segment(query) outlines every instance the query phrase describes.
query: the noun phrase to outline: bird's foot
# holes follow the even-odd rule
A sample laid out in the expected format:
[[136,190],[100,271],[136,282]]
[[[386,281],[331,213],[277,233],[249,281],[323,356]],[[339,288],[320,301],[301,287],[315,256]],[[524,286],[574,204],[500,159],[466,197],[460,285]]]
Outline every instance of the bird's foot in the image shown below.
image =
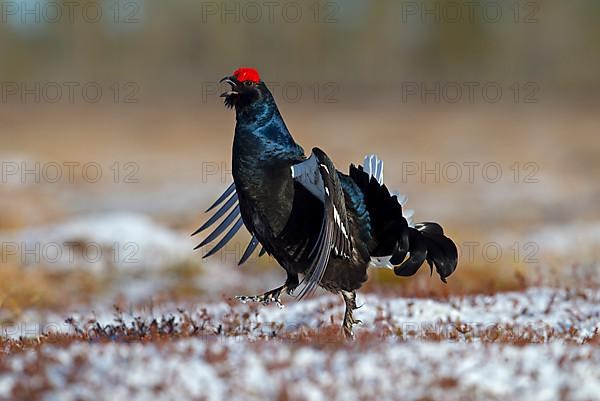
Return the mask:
[[354,339],[354,334],[352,329],[355,324],[360,324],[364,323],[362,321],[358,319],[354,319],[354,318],[351,312],[350,313],[346,313],[343,323],[343,328],[344,334],[347,339],[352,340]]
[[280,298],[281,291],[285,288],[281,287],[276,289],[269,291],[261,295],[251,296],[237,296],[234,298],[240,301],[240,302],[245,304],[249,302],[253,302],[262,303],[263,305],[267,305],[273,303],[277,304],[278,308],[284,308],[284,305],[281,303]]
[[346,324],[346,322],[344,322],[343,329],[344,337],[348,340],[354,340],[354,334],[352,330],[352,325],[350,324]]

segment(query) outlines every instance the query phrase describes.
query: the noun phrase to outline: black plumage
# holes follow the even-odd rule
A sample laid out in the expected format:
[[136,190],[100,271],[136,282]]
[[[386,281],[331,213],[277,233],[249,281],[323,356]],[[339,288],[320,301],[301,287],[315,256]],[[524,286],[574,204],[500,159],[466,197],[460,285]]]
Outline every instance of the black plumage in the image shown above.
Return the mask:
[[238,297],[241,301],[279,302],[280,294],[285,291],[291,294],[299,287],[298,298],[306,297],[318,286],[342,295],[347,306],[343,326],[345,335],[352,336],[353,316],[352,311],[356,308],[355,293],[367,279],[367,267],[375,265],[391,268],[399,276],[414,275],[425,261],[438,273],[443,281],[456,269],[458,258],[457,247],[444,233],[442,227],[435,223],[410,224],[403,212],[402,201],[383,184],[383,162],[373,156],[366,157],[364,166],[350,166],[348,175],[338,171],[327,155],[320,149],[314,148],[310,157],[306,157],[303,149],[294,141],[281,116],[272,95],[255,70],[243,68],[223,80],[231,85],[231,90],[223,94],[226,106],[235,107],[237,121],[233,144],[233,182],[207,211],[220,207],[208,221],[193,234],[203,231],[224,217],[214,230],[199,246],[204,246],[225,233],[219,242],[204,256],[210,256],[223,247],[244,224],[253,237],[240,260],[243,264],[260,244],[260,255],[269,252],[287,272],[287,280],[283,285],[260,296]]

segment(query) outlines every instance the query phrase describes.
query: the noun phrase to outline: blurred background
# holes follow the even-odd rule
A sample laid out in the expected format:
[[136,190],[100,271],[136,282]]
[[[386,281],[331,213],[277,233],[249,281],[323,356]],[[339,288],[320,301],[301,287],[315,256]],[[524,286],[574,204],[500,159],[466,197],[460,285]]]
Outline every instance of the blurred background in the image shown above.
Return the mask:
[[207,249],[191,250],[198,241],[188,235],[207,219],[203,212],[232,180],[230,172],[234,114],[221,105],[219,79],[241,66],[256,67],[271,89],[294,137],[307,151],[316,145],[326,150],[341,170],[375,152],[385,161],[386,185],[408,196],[416,221],[440,221],[461,250],[461,263],[446,287],[431,279],[426,267],[414,278],[398,278],[389,272],[372,273],[368,289],[406,295],[491,292],[533,285],[591,285],[596,282],[600,232],[600,139],[599,97],[600,81],[600,4],[596,1],[358,1],[297,1],[253,2],[176,0],[29,1],[1,1],[0,44],[0,165],[0,234],[2,265],[0,272],[0,319],[11,319],[30,308],[62,309],[71,304],[103,301],[128,304],[187,298],[210,299],[262,291],[279,284],[285,274],[271,258],[254,256],[243,268],[235,266],[249,238],[242,232],[231,245],[210,259],[201,260]]

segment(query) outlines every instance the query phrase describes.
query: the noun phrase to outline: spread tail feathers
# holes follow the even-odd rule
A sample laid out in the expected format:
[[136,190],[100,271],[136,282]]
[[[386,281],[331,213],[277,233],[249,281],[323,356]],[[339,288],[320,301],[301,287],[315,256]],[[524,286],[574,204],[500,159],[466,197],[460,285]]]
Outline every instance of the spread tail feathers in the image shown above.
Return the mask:
[[453,241],[445,235],[441,226],[436,223],[426,222],[413,225],[410,219],[411,214],[402,210],[407,198],[391,194],[383,182],[383,163],[374,154],[365,158],[365,167],[350,165],[350,175],[363,193],[372,224],[372,234],[374,240],[370,247],[370,252],[373,266],[392,268],[397,276],[410,276],[415,274],[425,261],[429,264],[432,274],[435,267],[442,281],[446,283],[446,278],[453,273],[457,266],[458,260],[458,251]]
[[[408,243],[408,247],[407,251],[409,256],[405,261],[394,267],[395,274],[399,276],[410,276],[416,273],[425,260],[433,273],[434,266],[442,281],[446,283],[446,278],[452,274],[457,267],[458,259],[458,252],[456,246],[453,241],[444,235],[442,228],[438,223],[420,223],[415,225],[415,228],[409,227]],[[394,261],[392,257],[392,264]]]

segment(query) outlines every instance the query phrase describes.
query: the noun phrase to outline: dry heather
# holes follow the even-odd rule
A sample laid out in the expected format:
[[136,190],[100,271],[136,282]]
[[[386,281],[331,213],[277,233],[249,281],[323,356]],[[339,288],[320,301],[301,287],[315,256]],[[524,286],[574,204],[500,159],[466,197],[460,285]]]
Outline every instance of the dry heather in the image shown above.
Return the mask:
[[343,308],[338,298],[327,296],[290,304],[284,309],[224,302],[192,306],[167,304],[128,310],[104,308],[74,312],[71,317],[29,315],[28,320],[4,326],[5,335],[0,344],[0,396],[9,399],[137,400],[182,398],[187,399],[334,400],[441,399],[446,400],[497,399],[582,400],[595,399],[600,381],[600,313],[597,306],[600,301],[600,292],[593,290],[566,290],[532,288],[525,291],[482,296],[451,297],[444,299],[392,298],[371,294],[358,299],[364,305],[356,314],[364,323],[356,328],[356,339],[352,342],[343,341],[339,329]]

